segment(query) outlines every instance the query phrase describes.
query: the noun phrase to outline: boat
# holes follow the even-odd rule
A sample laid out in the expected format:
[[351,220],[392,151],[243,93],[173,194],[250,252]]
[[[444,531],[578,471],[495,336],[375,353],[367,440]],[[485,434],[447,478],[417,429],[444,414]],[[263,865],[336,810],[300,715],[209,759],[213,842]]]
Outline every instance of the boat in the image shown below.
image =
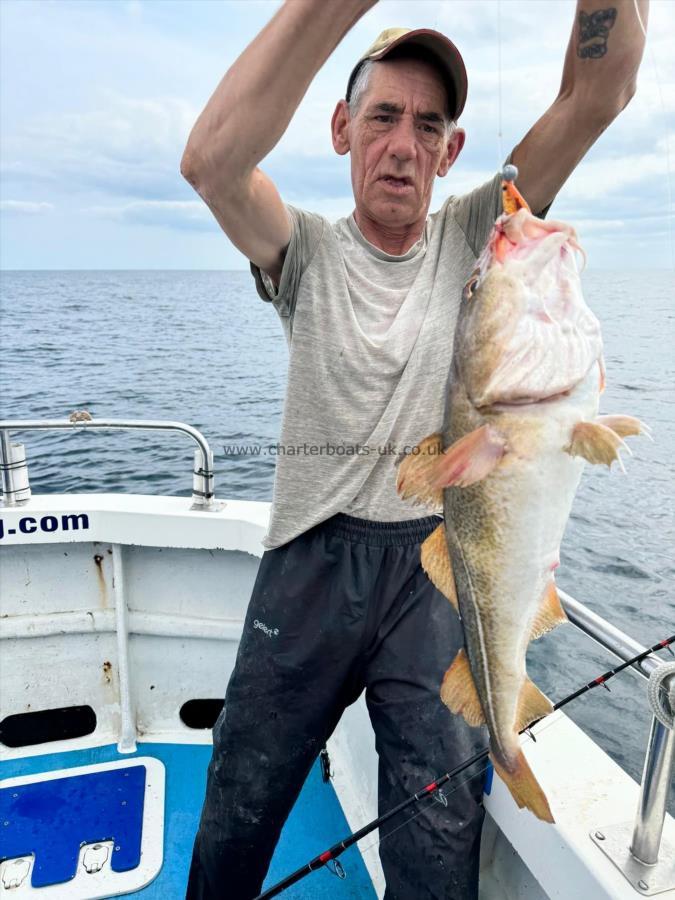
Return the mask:
[[[81,410],[64,419],[0,421],[0,462],[3,480],[0,536],[0,897],[9,899],[88,900],[121,896],[175,900],[183,897],[211,751],[211,734],[234,660],[271,510],[269,503],[216,497],[212,450],[203,434],[187,424],[170,421],[97,419]],[[675,734],[661,716],[652,719],[640,786],[560,709],[523,736],[524,751],[555,812],[556,825],[544,823],[517,807],[497,775],[486,788],[480,883],[481,900],[627,900],[641,895],[675,899],[675,820],[665,812],[675,753]],[[191,497],[103,493],[31,493],[29,477],[29,437],[40,429],[177,432],[196,443]],[[267,888],[376,816],[376,751],[363,696],[346,713],[311,772],[284,829],[266,881]],[[283,892],[288,898],[377,898],[385,892],[375,833]],[[645,648],[570,596],[561,597],[572,624],[606,649],[608,661],[633,659]],[[667,663],[651,653],[630,668],[640,679],[653,678]],[[452,780],[428,802],[443,802]],[[382,830],[405,826],[405,813]]]

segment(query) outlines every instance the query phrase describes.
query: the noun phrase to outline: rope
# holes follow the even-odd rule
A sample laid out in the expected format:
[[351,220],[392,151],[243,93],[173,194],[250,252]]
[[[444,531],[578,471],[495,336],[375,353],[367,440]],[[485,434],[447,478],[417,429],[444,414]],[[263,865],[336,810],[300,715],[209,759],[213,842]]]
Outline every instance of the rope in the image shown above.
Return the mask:
[[650,706],[655,717],[670,730],[675,729],[675,677],[672,678],[670,685],[664,683],[669,676],[675,676],[675,662],[668,662],[661,665],[650,674],[647,690],[647,695]]

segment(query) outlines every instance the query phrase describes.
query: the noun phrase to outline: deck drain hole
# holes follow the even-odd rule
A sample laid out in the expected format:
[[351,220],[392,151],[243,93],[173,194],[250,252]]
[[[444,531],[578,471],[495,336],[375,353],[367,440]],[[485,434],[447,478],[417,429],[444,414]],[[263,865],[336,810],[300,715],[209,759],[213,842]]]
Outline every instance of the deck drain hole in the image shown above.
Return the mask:
[[188,701],[181,706],[180,715],[181,720],[188,728],[199,729],[209,729],[213,727],[222,709],[224,701],[219,699],[194,699]]
[[0,722],[0,742],[6,746],[14,748],[81,737],[93,733],[97,727],[96,715],[92,707],[85,705],[27,712],[8,716]]

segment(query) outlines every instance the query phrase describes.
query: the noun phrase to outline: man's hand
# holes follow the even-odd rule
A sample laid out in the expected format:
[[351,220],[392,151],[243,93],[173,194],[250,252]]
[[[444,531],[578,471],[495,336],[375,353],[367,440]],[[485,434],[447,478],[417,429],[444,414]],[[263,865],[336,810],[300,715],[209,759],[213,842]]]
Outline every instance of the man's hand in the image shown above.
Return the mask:
[[[643,55],[645,39],[638,20],[633,0],[578,0],[573,29],[566,55],[560,92],[554,103],[536,123],[514,150],[512,160],[519,170],[517,186],[535,213],[546,208],[593,143],[627,104],[635,92],[637,72]],[[649,0],[637,0],[641,18],[646,28]]]

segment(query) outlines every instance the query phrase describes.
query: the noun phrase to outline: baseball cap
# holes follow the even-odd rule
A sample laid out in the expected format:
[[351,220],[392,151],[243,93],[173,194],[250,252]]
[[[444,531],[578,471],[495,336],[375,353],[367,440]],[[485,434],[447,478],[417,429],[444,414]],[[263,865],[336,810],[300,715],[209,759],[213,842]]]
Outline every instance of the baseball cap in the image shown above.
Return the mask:
[[442,33],[429,29],[418,29],[394,28],[386,28],[358,61],[349,77],[346,95],[347,103],[351,98],[351,93],[356,75],[366,60],[381,60],[403,45],[421,49],[424,55],[432,56],[431,61],[436,63],[444,74],[451,108],[455,107],[452,115],[453,121],[458,118],[464,107],[467,94],[467,74],[461,54],[455,45]]

